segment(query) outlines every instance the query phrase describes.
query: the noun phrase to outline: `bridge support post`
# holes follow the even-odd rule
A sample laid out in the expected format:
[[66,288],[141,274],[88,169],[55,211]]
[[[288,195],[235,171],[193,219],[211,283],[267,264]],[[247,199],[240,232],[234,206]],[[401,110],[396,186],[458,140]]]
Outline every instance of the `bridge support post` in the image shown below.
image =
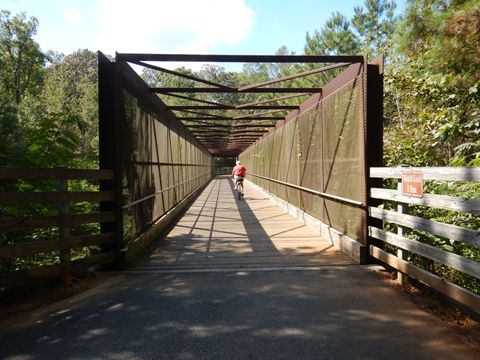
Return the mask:
[[[371,198],[370,193],[370,189],[375,187],[382,188],[382,178],[371,178],[369,175],[371,167],[379,167],[383,166],[383,104],[384,86],[383,82],[384,72],[384,57],[381,55],[368,64],[366,60],[366,73],[367,77],[366,84],[366,125],[365,148],[365,176],[366,192],[365,196],[366,204],[366,220],[364,229],[366,241],[366,248],[368,253],[371,244],[378,244],[379,241],[369,236],[369,226],[383,228],[383,221],[369,216],[369,207],[375,207],[381,204],[381,200]],[[368,257],[368,262],[374,261],[372,257]]]
[[104,180],[100,182],[100,191],[111,191],[115,192],[115,201],[100,202],[100,211],[115,211],[115,222],[101,223],[101,233],[109,233],[113,232],[117,235],[115,243],[103,244],[101,250],[103,253],[116,252],[115,262],[105,267],[106,270],[115,269],[122,269],[125,265],[125,252],[123,248],[123,221],[122,198],[122,183],[123,173],[120,159],[121,155],[121,144],[120,127],[118,115],[119,98],[119,87],[117,86],[116,63],[110,61],[106,56],[100,52],[98,53],[99,99],[99,159],[100,169],[114,169],[115,176],[114,180]]

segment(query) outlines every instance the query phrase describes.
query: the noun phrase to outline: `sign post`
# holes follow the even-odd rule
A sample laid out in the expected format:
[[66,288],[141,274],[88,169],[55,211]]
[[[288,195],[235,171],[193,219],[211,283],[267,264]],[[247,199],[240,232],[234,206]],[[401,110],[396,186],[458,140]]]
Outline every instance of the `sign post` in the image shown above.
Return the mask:
[[[398,185],[399,190],[401,191],[402,195],[423,198],[423,174],[421,171],[407,170],[402,170],[401,175],[401,181]],[[397,203],[397,212],[404,214],[408,214],[408,204],[404,203]],[[397,272],[397,280],[401,285],[407,282],[408,277],[403,275],[401,272]],[[405,260],[407,256],[406,252],[401,249],[397,249],[397,257]],[[406,229],[399,225],[397,231],[397,235],[403,236]]]

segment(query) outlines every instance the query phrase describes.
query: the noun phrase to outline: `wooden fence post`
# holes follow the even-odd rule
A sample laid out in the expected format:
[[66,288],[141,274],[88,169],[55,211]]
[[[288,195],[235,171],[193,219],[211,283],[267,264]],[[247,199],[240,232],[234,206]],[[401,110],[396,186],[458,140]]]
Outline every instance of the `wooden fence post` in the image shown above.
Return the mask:
[[[399,202],[397,204],[397,212],[403,214],[408,214],[408,204]],[[407,283],[408,279],[408,276],[399,271],[397,271],[397,281],[399,284],[403,284]],[[407,258],[407,254],[404,250],[399,248],[397,251],[397,257],[402,260],[406,260]],[[406,229],[406,228],[400,225],[397,225],[397,234],[400,236],[404,236]],[[398,186],[398,190],[401,194],[402,190],[402,183],[401,179],[399,179]]]
[[[69,203],[63,203],[57,206],[58,227],[59,233],[60,247],[60,260],[63,270],[63,281],[66,286],[72,286],[72,270],[71,255],[70,248],[65,246],[64,241],[71,237],[69,216],[70,214],[69,207]],[[68,191],[68,180],[62,179],[57,179],[57,186],[56,190],[59,192],[63,192]]]

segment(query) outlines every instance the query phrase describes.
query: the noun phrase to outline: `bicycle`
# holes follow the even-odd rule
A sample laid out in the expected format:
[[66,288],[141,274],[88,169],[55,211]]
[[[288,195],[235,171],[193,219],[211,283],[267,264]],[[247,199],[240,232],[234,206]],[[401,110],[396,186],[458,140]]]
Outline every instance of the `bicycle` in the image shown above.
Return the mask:
[[243,189],[243,178],[237,178],[236,180],[236,184],[237,196],[238,200],[241,200],[242,196],[244,196]]

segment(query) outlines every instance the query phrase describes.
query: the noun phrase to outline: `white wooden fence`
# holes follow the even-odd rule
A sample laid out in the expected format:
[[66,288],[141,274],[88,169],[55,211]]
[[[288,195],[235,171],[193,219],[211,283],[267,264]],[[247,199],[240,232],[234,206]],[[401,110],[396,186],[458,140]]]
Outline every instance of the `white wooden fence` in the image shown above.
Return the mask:
[[386,251],[379,246],[370,245],[369,250],[370,255],[389,265],[402,273],[412,277],[480,313],[480,296],[439,276],[417,266],[405,259],[405,250],[449,267],[476,278],[480,280],[480,262],[462,256],[409,238],[403,234],[410,229],[419,230],[457,242],[467,243],[477,247],[480,253],[480,234],[479,229],[468,229],[463,227],[426,219],[408,214],[408,206],[419,205],[433,208],[450,210],[463,213],[480,214],[480,193],[474,198],[467,198],[426,193],[415,196],[405,195],[402,191],[401,180],[406,171],[413,171],[422,173],[423,180],[444,181],[480,182],[480,167],[465,167],[409,168],[399,167],[397,168],[370,168],[370,178],[392,178],[399,179],[400,184],[397,190],[381,188],[371,188],[370,197],[384,201],[392,201],[397,203],[397,211],[387,210],[381,207],[368,207],[369,216],[376,219],[383,220],[383,224],[392,223],[398,225],[398,231],[394,233],[385,229],[385,226],[369,226],[369,235],[385,244],[389,244],[398,250],[396,255]]

